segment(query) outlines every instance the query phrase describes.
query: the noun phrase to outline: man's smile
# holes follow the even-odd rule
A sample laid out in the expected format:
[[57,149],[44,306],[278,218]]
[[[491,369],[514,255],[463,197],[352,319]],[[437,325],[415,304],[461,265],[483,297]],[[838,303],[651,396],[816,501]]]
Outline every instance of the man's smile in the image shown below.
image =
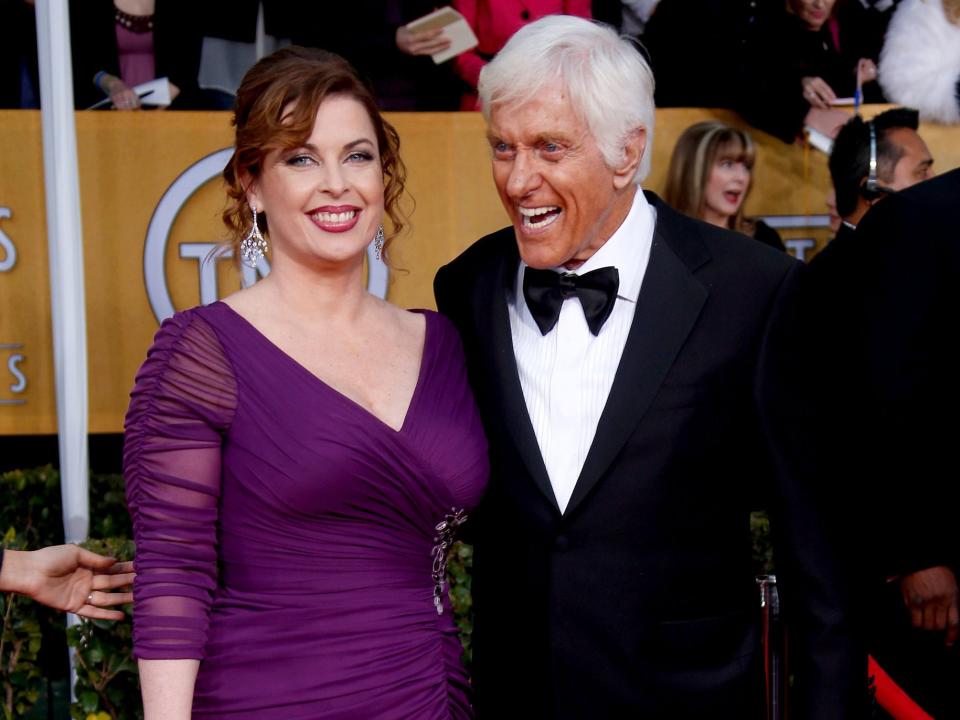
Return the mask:
[[518,211],[522,219],[522,224],[525,231],[533,229],[543,229],[550,225],[559,217],[562,212],[561,208],[557,206],[551,206],[529,207],[517,206]]

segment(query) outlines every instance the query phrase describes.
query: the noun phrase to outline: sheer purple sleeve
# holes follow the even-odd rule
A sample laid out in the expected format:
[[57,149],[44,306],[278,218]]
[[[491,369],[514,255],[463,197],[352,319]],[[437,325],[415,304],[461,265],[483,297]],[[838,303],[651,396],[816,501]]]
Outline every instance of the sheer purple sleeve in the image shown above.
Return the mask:
[[203,659],[211,598],[217,582],[217,518],[220,489],[222,440],[236,408],[236,386],[232,369],[212,328],[192,310],[164,321],[137,376],[125,422],[124,475],[136,546],[134,597],[134,651],[139,659]]

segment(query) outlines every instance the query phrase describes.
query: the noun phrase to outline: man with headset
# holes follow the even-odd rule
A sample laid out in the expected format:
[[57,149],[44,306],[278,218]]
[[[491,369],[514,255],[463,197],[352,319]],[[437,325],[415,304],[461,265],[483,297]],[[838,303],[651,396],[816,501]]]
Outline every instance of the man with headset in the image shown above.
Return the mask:
[[829,162],[829,167],[836,194],[837,211],[848,231],[856,226],[872,205],[887,194],[901,190],[931,177],[933,159],[927,146],[918,133],[918,114],[916,110],[895,107],[878,115],[868,122],[856,115],[842,127],[835,140]]
[[[834,142],[829,161],[829,168],[834,188],[836,213],[842,221],[835,238],[810,261],[806,306],[814,344],[835,357],[837,349],[850,341],[850,321],[844,314],[861,297],[857,282],[858,270],[853,266],[868,249],[853,237],[857,226],[871,207],[886,196],[932,177],[933,159],[927,146],[918,133],[918,111],[906,108],[892,108],[868,121],[856,114],[841,128]],[[833,366],[834,357],[827,361],[831,368],[831,379],[839,374]]]

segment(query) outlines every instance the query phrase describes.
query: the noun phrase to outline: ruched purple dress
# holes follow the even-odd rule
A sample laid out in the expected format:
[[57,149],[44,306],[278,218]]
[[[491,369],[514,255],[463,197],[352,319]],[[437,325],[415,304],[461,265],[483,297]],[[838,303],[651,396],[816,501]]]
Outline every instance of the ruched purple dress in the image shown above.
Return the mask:
[[459,519],[478,503],[488,477],[486,443],[466,377],[462,351],[456,331],[443,316],[425,311],[426,334],[418,383],[401,429],[397,432],[294,361],[224,303],[181,312],[163,323],[136,380],[126,421],[125,472],[136,545],[134,640],[136,656],[145,659],[201,658],[194,700],[194,717],[302,720],[325,718],[471,718],[469,681],[460,660],[461,649],[445,589],[441,587],[443,552]]

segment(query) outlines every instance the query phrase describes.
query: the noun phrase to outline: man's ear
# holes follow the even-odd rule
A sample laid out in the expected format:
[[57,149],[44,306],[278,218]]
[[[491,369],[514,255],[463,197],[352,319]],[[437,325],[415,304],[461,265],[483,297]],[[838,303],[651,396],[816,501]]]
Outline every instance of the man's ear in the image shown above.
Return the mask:
[[619,190],[631,184],[645,152],[647,136],[645,128],[641,126],[630,132],[625,139],[623,149],[623,158],[620,164],[614,168],[614,187]]

